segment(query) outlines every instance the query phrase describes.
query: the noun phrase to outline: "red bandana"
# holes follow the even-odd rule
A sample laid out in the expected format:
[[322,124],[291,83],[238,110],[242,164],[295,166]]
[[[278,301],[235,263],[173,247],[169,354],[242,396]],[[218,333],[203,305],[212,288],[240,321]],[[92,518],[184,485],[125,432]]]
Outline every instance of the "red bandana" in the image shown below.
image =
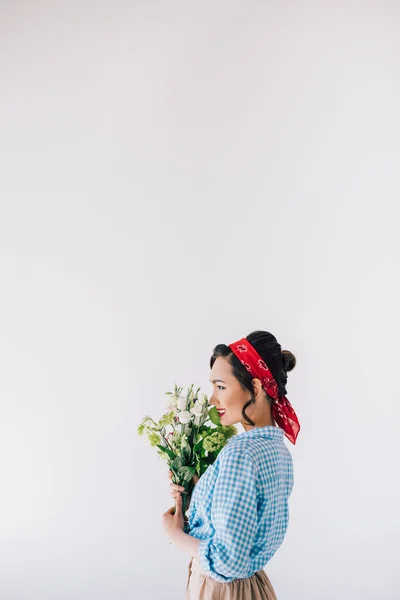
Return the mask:
[[243,338],[235,343],[228,345],[253,378],[260,379],[264,389],[273,400],[272,407],[272,415],[278,426],[283,429],[287,438],[294,444],[295,444],[298,433],[300,430],[300,425],[297,416],[288,399],[284,396],[280,396],[277,384],[271,372],[265,362],[247,339]]

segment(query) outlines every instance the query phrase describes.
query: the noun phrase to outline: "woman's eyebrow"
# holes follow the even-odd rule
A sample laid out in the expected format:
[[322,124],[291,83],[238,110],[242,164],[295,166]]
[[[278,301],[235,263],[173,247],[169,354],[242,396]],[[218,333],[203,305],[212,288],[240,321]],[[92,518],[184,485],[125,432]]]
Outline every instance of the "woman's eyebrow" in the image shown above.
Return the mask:
[[217,383],[218,382],[225,383],[227,382],[223,382],[225,381],[218,379],[216,379],[209,382],[213,383]]

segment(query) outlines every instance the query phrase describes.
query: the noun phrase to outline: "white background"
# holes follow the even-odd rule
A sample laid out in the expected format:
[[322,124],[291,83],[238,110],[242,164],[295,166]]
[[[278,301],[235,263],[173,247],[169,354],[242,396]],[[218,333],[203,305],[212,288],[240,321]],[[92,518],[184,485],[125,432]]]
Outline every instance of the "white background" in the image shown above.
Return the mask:
[[0,312],[0,600],[177,600],[184,597],[189,557],[170,544],[161,529],[161,514],[172,505],[165,465],[136,429],[143,415],[161,416],[172,383],[200,385],[209,393],[209,356],[216,343],[230,343],[256,329],[270,330],[299,360],[289,377],[288,395],[303,425],[295,447],[287,441],[296,466],[290,521],[285,541],[266,568],[279,600],[393,600],[400,597],[399,552],[399,303],[399,132],[400,4],[395,1],[174,1],[0,1]]

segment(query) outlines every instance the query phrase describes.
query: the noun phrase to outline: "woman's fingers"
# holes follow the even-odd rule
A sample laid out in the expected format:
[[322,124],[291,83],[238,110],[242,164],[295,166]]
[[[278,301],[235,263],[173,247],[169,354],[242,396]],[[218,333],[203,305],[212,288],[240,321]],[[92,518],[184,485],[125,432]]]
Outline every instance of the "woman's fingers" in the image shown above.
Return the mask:
[[173,483],[171,483],[170,486],[171,489],[177,491],[183,492],[186,493],[184,487]]
[[172,498],[176,499],[179,494],[184,493],[186,494],[188,492],[186,492],[184,487],[177,484],[171,483],[170,486],[171,490],[171,494]]
[[[189,494],[185,491],[184,487],[174,483],[170,483],[171,493],[172,499],[176,500],[178,495],[181,494]],[[195,486],[199,480],[199,478],[197,474],[196,473],[193,477],[193,482]],[[168,476],[171,481],[173,477],[173,473],[172,470],[169,470],[168,475]],[[191,497],[187,496],[188,498],[186,508],[187,509],[189,508],[190,504]]]

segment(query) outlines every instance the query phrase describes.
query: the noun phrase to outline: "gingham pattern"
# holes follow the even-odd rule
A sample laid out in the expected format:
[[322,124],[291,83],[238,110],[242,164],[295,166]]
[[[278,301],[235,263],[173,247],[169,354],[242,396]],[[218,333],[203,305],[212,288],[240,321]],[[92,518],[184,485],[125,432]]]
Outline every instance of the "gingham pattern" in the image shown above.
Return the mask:
[[185,532],[201,540],[199,547],[200,563],[207,574],[221,582],[229,582],[237,578],[248,578],[266,565],[283,542],[289,519],[288,501],[293,485],[293,466],[291,454],[284,442],[284,431],[278,427],[269,426],[250,430],[232,437],[220,453],[214,464],[209,467],[195,486],[188,515],[189,520],[185,528]]

